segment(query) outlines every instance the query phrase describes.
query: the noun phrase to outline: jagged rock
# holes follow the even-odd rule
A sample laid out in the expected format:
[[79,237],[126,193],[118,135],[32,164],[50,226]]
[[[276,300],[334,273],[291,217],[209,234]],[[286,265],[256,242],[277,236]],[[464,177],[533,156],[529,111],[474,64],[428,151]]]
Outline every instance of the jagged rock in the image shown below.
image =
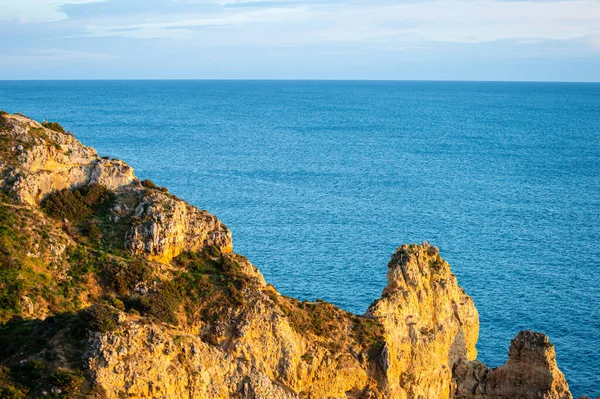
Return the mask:
[[388,265],[388,283],[381,298],[370,307],[368,313],[378,318],[383,324],[385,331],[385,353],[383,365],[388,383],[388,396],[396,398],[449,398],[452,375],[452,365],[461,358],[475,359],[477,353],[475,347],[479,331],[478,314],[470,297],[458,286],[456,278],[451,272],[448,264],[440,257],[437,248],[425,243],[421,245],[405,245],[399,248]]
[[29,297],[27,296],[22,296],[21,299],[21,309],[25,316],[29,316],[33,315],[35,311],[35,307],[33,303]]
[[[141,186],[131,167],[121,160],[100,158],[95,150],[82,144],[72,135],[47,128],[35,121],[20,115],[3,114],[4,125],[10,128],[1,132],[11,140],[26,143],[16,162],[0,171],[0,185],[21,203],[36,206],[48,194],[54,191],[90,184],[98,184],[118,193],[141,193],[142,199],[135,207],[134,216],[141,219],[132,225],[124,238],[125,246],[131,250],[132,254],[139,255],[166,263],[183,251],[195,251],[207,246],[217,246],[224,252],[232,252],[231,233],[216,217],[189,205],[183,201],[159,190],[148,190]],[[116,204],[114,208],[115,213],[121,213],[121,205],[128,212],[128,204]],[[118,222],[121,217],[115,217],[113,221]]]
[[149,190],[135,209],[134,215],[140,219],[131,226],[125,237],[125,246],[134,254],[143,256],[166,263],[184,251],[196,251],[208,246],[216,246],[223,252],[231,252],[232,248],[231,233],[219,219],[205,211],[201,211],[180,200],[174,198],[170,195],[159,190]]
[[95,150],[82,144],[70,134],[56,131],[45,127],[37,122],[18,114],[13,115],[3,114],[4,124],[10,127],[2,132],[9,140],[24,143],[17,146],[20,152],[14,165],[6,165],[0,176],[4,177],[0,184],[7,187],[14,197],[23,203],[33,205],[40,201],[45,195],[54,191],[90,183],[99,183],[113,190],[129,184],[134,181],[133,169],[121,161],[109,161],[100,158]]
[[[1,114],[0,133],[8,144],[0,148],[1,188],[19,202],[1,205],[22,225],[35,224],[39,231],[25,227],[16,232],[24,236],[13,249],[23,244],[23,254],[34,249],[31,243],[40,242],[35,257],[24,256],[28,274],[36,276],[43,287],[23,283],[24,292],[17,291],[14,308],[0,315],[5,321],[11,316],[43,318],[50,312],[79,310],[102,301],[113,304],[103,315],[105,329],[88,331],[87,341],[77,340],[85,352],[85,374],[88,383],[109,398],[203,398],[294,399],[299,398],[396,399],[572,399],[566,381],[557,366],[554,349],[545,335],[528,331],[521,332],[512,340],[507,363],[494,370],[477,361],[475,345],[479,334],[478,314],[471,299],[462,289],[437,248],[426,243],[401,246],[392,257],[387,270],[388,283],[379,299],[372,304],[364,317],[354,316],[323,302],[300,302],[280,295],[247,259],[232,253],[231,233],[216,217],[198,209],[154,186],[141,184],[124,162],[99,158],[93,149],[83,146],[72,135],[51,130],[23,116]],[[98,183],[111,189],[117,200],[102,218],[112,217],[112,223],[104,223],[101,235],[115,235],[120,247],[110,252],[72,232],[76,223],[52,219],[40,209],[39,201],[54,190]],[[61,331],[45,347],[75,344]],[[172,298],[190,293],[195,300],[174,303]],[[50,359],[66,362],[71,352],[65,351]],[[0,359],[0,364],[23,361],[17,354],[9,359]],[[66,296],[61,299],[47,295],[58,289]],[[139,307],[124,313],[126,300]],[[183,292],[161,291],[163,286]],[[15,288],[3,281],[1,288]],[[157,313],[145,312],[154,305]],[[173,260],[187,250],[193,252]],[[161,318],[167,311],[173,318]],[[69,253],[77,255],[69,261]]]
[[489,369],[481,363],[476,361],[469,362],[462,360],[457,363],[454,368],[455,388],[454,397],[464,399],[526,398],[561,399],[573,399],[564,376],[557,367],[554,347],[545,334],[531,331],[520,331],[511,342],[508,361],[501,367],[494,369]]
[[112,160],[100,159],[94,164],[89,181],[90,184],[99,184],[113,190],[126,186],[135,180],[133,168],[122,161],[118,160]]

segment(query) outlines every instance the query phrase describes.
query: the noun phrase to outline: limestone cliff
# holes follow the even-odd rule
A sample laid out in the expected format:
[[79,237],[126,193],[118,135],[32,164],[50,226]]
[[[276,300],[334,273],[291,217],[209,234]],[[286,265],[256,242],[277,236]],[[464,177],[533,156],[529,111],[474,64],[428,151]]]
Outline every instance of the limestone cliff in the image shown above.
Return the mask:
[[132,254],[145,256],[167,262],[184,250],[199,250],[208,245],[215,245],[226,251],[231,251],[231,233],[216,217],[198,209],[171,195],[151,183],[144,185],[135,177],[133,169],[121,160],[100,158],[95,150],[80,143],[72,134],[64,132],[60,127],[55,131],[57,124],[41,124],[18,114],[12,115],[4,114],[2,122],[2,160],[0,164],[0,185],[12,197],[22,204],[34,207],[48,194],[59,190],[97,184],[115,192],[117,196],[113,210],[113,219],[115,223],[124,218],[129,222],[129,230],[123,239],[127,248]]
[[35,205],[47,194],[56,190],[93,183],[97,183],[114,190],[133,182],[134,178],[133,169],[121,161],[115,159],[111,160],[100,158],[95,150],[80,143],[73,135],[46,127],[39,123],[18,114],[12,115],[5,114],[2,123],[3,158],[0,166],[4,175],[3,182],[10,193],[21,202],[30,205]]
[[566,381],[556,365],[554,349],[544,334],[521,331],[511,344],[508,363],[493,370],[477,361],[478,315],[471,298],[464,292],[436,247],[425,243],[399,246],[388,265],[386,289],[363,316],[357,316],[322,301],[303,302],[279,294],[247,259],[232,252],[231,232],[214,216],[192,206],[149,181],[140,181],[123,161],[103,159],[53,122],[41,124],[21,115],[0,114],[0,262],[0,397],[195,398],[376,398],[445,399],[530,398],[571,399]]
[[479,331],[478,314],[471,299],[458,285],[456,277],[451,273],[449,265],[440,256],[437,248],[425,243],[421,245],[404,245],[397,250],[388,266],[388,283],[381,298],[372,305],[368,312],[382,322],[385,332],[385,346],[383,356],[383,368],[385,372],[390,396],[396,398],[438,398],[449,397],[452,378],[452,366],[462,359],[474,360],[477,353],[475,347]]
[[495,369],[489,369],[479,361],[469,362],[462,360],[454,365],[454,374],[456,383],[454,397],[467,399],[508,398],[535,398],[564,399],[571,398],[565,378],[557,367],[554,347],[549,341],[548,337],[543,334],[530,331],[521,331],[511,342],[509,352],[509,360],[502,366]]
[[[134,209],[135,221],[125,235],[125,245],[132,253],[167,263],[183,251],[197,251],[206,246],[216,246],[227,252],[232,251],[231,232],[214,216],[205,211],[201,211],[194,207],[159,190],[147,190]],[[114,217],[119,218],[124,213],[118,204],[114,209]]]

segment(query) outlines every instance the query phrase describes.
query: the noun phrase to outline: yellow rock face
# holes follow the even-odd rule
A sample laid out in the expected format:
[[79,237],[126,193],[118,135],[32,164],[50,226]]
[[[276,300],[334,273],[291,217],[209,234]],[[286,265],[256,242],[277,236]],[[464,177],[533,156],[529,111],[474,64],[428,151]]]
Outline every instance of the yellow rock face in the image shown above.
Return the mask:
[[[2,204],[4,211],[22,214],[21,224],[30,225],[34,219],[45,229],[34,233],[32,225],[22,228],[23,242],[30,250],[26,264],[29,275],[38,275],[39,281],[69,281],[72,264],[67,261],[67,248],[83,249],[87,256],[107,262],[104,278],[89,270],[79,282],[77,304],[53,304],[58,310],[77,310],[109,297],[111,310],[124,309],[123,301],[148,299],[149,295],[160,293],[160,283],[170,283],[185,274],[187,281],[173,286],[196,299],[177,302],[169,321],[179,325],[170,325],[153,318],[120,312],[117,327],[102,334],[90,328],[85,346],[85,372],[100,397],[209,399],[218,398],[280,399],[296,398],[395,399],[524,399],[572,399],[566,381],[557,366],[554,349],[545,335],[528,331],[519,333],[511,343],[508,363],[492,371],[476,360],[479,325],[477,309],[437,250],[427,243],[400,246],[386,268],[388,281],[381,298],[375,301],[364,316],[355,316],[322,301],[302,302],[280,295],[248,260],[232,252],[231,231],[216,217],[193,206],[148,182],[140,182],[125,162],[99,158],[94,150],[79,143],[72,135],[52,130],[23,116],[2,114],[0,120],[0,186],[13,199]],[[38,202],[52,191],[96,183],[111,189],[115,202],[102,216],[103,235],[117,239],[119,250],[109,254],[98,244],[93,248],[92,236],[81,240],[67,221],[52,219],[41,210]],[[20,316],[43,319],[52,309],[34,286],[20,298]],[[141,266],[150,269],[151,278],[133,273]],[[116,288],[112,280],[131,275]],[[189,263],[177,263],[187,256]],[[204,289],[211,294],[196,294]]]
[[467,362],[462,360],[455,367],[455,384],[453,397],[464,399],[524,398],[563,399],[573,399],[564,376],[557,367],[555,349],[545,334],[529,331],[520,331],[511,342],[508,361],[501,367],[493,369],[489,369],[481,363],[476,361]]
[[471,298],[458,286],[456,278],[451,272],[449,266],[439,255],[437,248],[425,243],[421,245],[405,245],[399,248],[388,265],[388,284],[383,293],[382,298],[374,303],[368,311],[381,321],[385,330],[385,344],[383,366],[388,384],[388,396],[396,398],[449,398],[452,378],[452,367],[460,358],[475,359],[477,353],[475,347],[479,331],[478,315]]
[[123,239],[132,254],[167,263],[183,251],[195,251],[207,246],[217,246],[224,252],[232,252],[231,232],[218,218],[158,189],[146,190],[135,176],[133,168],[122,161],[100,158],[95,150],[80,143],[72,134],[60,132],[47,128],[35,121],[18,114],[3,114],[3,122],[9,129],[3,129],[0,134],[20,144],[6,149],[10,152],[6,158],[12,158],[17,161],[14,166],[0,163],[3,180],[14,198],[24,204],[36,207],[45,196],[55,191],[90,184],[98,184],[124,196],[142,197],[129,210],[116,212],[114,216],[123,217],[135,216],[137,220]]
[[205,211],[201,211],[194,207],[159,190],[151,190],[145,194],[135,208],[134,213],[137,220],[126,234],[125,245],[133,254],[144,256],[150,259],[166,263],[184,251],[197,251],[207,246],[215,246],[220,248],[222,252],[232,252],[231,233],[219,219]]
[[91,183],[99,183],[112,190],[116,190],[133,182],[135,178],[133,169],[122,161],[115,160],[111,161],[100,158],[95,150],[80,143],[73,135],[52,130],[43,126],[39,123],[20,115],[3,114],[4,122],[9,128],[0,133],[8,140],[14,140],[23,143],[8,149],[17,161],[16,167],[8,173],[5,179],[10,180],[12,195],[24,204],[35,205],[46,195],[54,191],[78,186]]
[[188,330],[153,324],[134,317],[123,317],[118,332],[94,336],[89,346],[89,369],[97,383],[104,388],[110,398],[125,394],[134,398],[164,397],[169,398],[370,398],[445,399],[450,398],[481,399],[514,398],[572,399],[566,381],[556,365],[554,349],[544,334],[523,331],[512,341],[507,364],[493,371],[475,360],[478,329],[478,316],[472,301],[457,284],[448,264],[440,258],[436,248],[426,244],[401,246],[388,265],[388,284],[381,298],[371,306],[367,316],[377,318],[384,326],[384,346],[377,354],[369,353],[353,347],[333,351],[322,345],[323,337],[299,331],[278,304],[270,300],[269,289],[258,271],[248,261],[242,268],[255,283],[254,299],[234,329],[225,334],[218,345],[210,345]]

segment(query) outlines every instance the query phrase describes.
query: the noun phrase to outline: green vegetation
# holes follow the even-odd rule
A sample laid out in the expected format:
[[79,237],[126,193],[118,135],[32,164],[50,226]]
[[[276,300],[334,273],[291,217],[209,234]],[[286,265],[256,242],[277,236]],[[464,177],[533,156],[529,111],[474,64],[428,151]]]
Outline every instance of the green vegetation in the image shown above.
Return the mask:
[[100,247],[102,243],[102,233],[100,229],[97,224],[93,223],[92,222],[87,229],[87,236],[90,240],[90,244],[94,247]]
[[148,189],[155,190],[159,190],[163,192],[168,193],[168,189],[165,187],[160,187],[153,182],[149,179],[146,179],[141,181],[142,186],[143,186]]
[[104,209],[108,209],[114,202],[114,194],[105,187],[97,184],[93,184],[71,190],[65,189],[53,193],[47,196],[42,202],[42,209],[49,215],[57,219],[67,219],[73,221],[80,222],[94,213]]
[[83,312],[82,317],[84,324],[88,329],[102,333],[108,333],[116,330],[118,326],[118,311],[111,306],[105,303],[100,303],[92,306]]
[[444,265],[444,261],[443,260],[439,255],[435,255],[434,257],[430,258],[429,262],[429,266],[431,270],[435,273],[438,273],[443,270]]
[[55,122],[52,122],[44,121],[40,124],[45,127],[54,131],[62,133],[66,133],[64,129],[59,123]]
[[[36,397],[51,387],[60,388],[60,394],[52,393],[52,397],[84,397],[90,384],[80,372],[86,333],[93,331],[103,333],[117,332],[123,311],[174,325],[181,323],[200,325],[200,337],[213,345],[221,345],[238,333],[237,329],[258,305],[283,313],[293,328],[301,334],[313,334],[316,343],[335,353],[345,350],[366,350],[370,359],[378,359],[383,348],[382,325],[375,320],[355,316],[323,301],[307,302],[281,296],[273,290],[259,286],[244,270],[246,259],[240,255],[222,253],[218,247],[209,247],[200,252],[184,252],[174,259],[170,266],[158,265],[142,258],[134,257],[122,248],[123,239],[132,222],[131,217],[109,218],[109,210],[115,203],[115,194],[99,184],[54,192],[42,200],[41,208],[49,217],[40,222],[40,213],[12,203],[6,194],[1,194],[0,207],[0,398]],[[139,193],[121,193],[118,202],[130,205],[139,203]],[[18,316],[47,312],[51,316],[44,320],[24,320]],[[168,191],[145,179],[141,185],[150,190]],[[60,132],[65,131],[58,123],[44,122],[44,127]],[[0,151],[14,149],[17,141],[1,142]],[[31,133],[36,140],[50,132],[35,128]],[[301,357],[307,362],[313,362],[313,354],[309,352]],[[0,113],[0,130],[6,121]]]
[[120,296],[129,296],[138,284],[150,280],[152,272],[147,263],[140,259],[133,259],[128,262],[104,262],[101,269],[100,276],[105,286],[113,291]]
[[411,244],[405,244],[397,248],[397,252],[393,256],[391,262],[396,262],[400,261],[401,263],[407,261],[410,257],[415,256],[425,255],[425,258],[430,269],[434,274],[440,273],[444,268],[445,263],[439,254],[439,250],[436,246],[431,246],[425,241],[421,246],[415,243]]
[[[221,303],[227,306],[238,307],[244,305],[244,292],[250,282],[247,276],[240,271],[240,266],[237,256],[241,261],[242,257],[238,255],[226,256],[221,255],[220,250],[215,247],[209,247],[200,252],[186,252],[179,255],[175,260],[175,264],[184,270],[175,281],[187,298],[193,303],[201,302],[205,304],[214,302],[214,304]],[[218,316],[211,313],[210,309],[203,309],[202,319],[213,319]]]
[[16,318],[0,326],[0,393],[0,397],[16,398],[33,397],[42,397],[42,391],[50,391],[50,387],[57,387],[62,391],[53,397],[66,398],[75,398],[90,391],[84,387],[91,385],[85,382],[85,377],[81,372],[85,335],[85,325],[81,322],[82,318],[75,314],[65,314],[51,317],[43,321],[39,320],[25,320]]
[[50,377],[50,382],[53,387],[58,387],[61,391],[61,396],[64,398],[73,398],[78,396],[77,394],[79,393],[84,380],[83,374],[79,371],[73,371],[65,369],[57,369]]
[[5,116],[8,115],[5,111],[0,111],[0,131],[3,131],[7,129],[8,127],[7,118],[6,120]]
[[146,179],[141,181],[142,186],[148,189],[159,189],[159,186],[158,186],[153,182],[149,179]]
[[366,350],[370,358],[377,358],[383,348],[383,326],[375,319],[355,316],[348,312],[342,310],[329,303],[320,300],[316,302],[298,301],[297,299],[281,296],[272,291],[270,295],[272,299],[286,315],[292,327],[302,334],[308,333],[324,338],[324,344],[334,352],[339,352],[354,344],[359,345],[362,350]]
[[19,386],[15,384],[10,375],[10,370],[6,367],[0,366],[0,398],[7,399],[25,399],[28,392],[25,387]]
[[166,323],[178,325],[177,312],[182,300],[178,287],[174,282],[169,281],[165,281],[158,286],[156,291],[149,294],[141,298],[139,302],[139,306],[142,313],[149,316]]
[[24,284],[20,276],[23,265],[22,259],[25,257],[24,248],[24,244],[28,242],[28,237],[19,227],[21,224],[21,220],[15,210],[7,203],[8,199],[4,194],[0,198],[0,309],[0,319],[4,318],[8,315],[18,313],[20,309],[20,298],[23,292]]

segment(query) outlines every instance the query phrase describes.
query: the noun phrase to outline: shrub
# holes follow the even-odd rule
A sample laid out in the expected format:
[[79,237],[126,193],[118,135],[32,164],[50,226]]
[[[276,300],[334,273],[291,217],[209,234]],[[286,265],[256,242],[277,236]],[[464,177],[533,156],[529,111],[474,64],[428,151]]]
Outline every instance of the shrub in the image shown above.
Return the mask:
[[214,258],[222,256],[221,255],[221,250],[219,247],[215,246],[208,246],[203,249],[203,253],[211,257],[215,257]]
[[0,398],[7,399],[23,399],[27,397],[27,391],[22,388],[15,385],[10,376],[10,372],[8,368],[0,366]]
[[72,190],[66,189],[49,194],[42,202],[42,207],[47,214],[58,219],[66,219],[74,221],[81,221],[88,217],[94,213],[111,206],[115,198],[114,194],[105,187],[97,184],[93,184]]
[[27,362],[22,366],[22,370],[23,370],[28,374],[30,378],[38,379],[42,377],[43,373],[48,369],[48,365],[44,362],[40,360],[33,360]]
[[104,303],[100,303],[92,306],[84,311],[83,318],[85,325],[88,329],[102,333],[106,333],[114,331],[118,328],[118,311],[109,305]]
[[75,281],[79,281],[84,276],[89,273],[97,270],[99,264],[103,264],[106,260],[106,255],[103,253],[90,250],[86,247],[78,245],[74,246],[70,246],[67,250],[68,261],[70,265],[68,273]]
[[434,257],[429,260],[429,266],[431,270],[435,273],[438,273],[443,270],[444,264],[443,260],[442,259],[439,255],[435,255]]
[[146,180],[141,181],[142,186],[148,189],[159,189],[159,187],[153,182],[149,179],[144,179]]
[[7,399],[22,399],[26,398],[26,393],[24,392],[20,389],[13,386],[9,386],[3,387],[0,386],[0,398]]
[[25,257],[24,250],[27,244],[28,238],[18,226],[23,221],[18,216],[14,209],[5,205],[0,205],[0,320],[8,319],[13,315],[19,313],[20,307],[20,299],[24,292],[24,282],[21,276],[21,272],[24,266],[22,261]]
[[88,230],[87,234],[89,238],[92,245],[96,247],[98,247],[101,245],[101,241],[102,237],[101,231],[97,224],[92,223],[89,227]]
[[2,269],[0,271],[0,316],[4,313],[18,313],[20,309],[20,299],[23,293],[23,284],[22,280],[18,278],[18,272]]
[[80,391],[80,387],[84,381],[83,376],[79,373],[74,372],[69,370],[58,370],[50,376],[50,380],[51,384],[61,389],[62,397],[70,398],[76,396],[74,395]]
[[181,302],[181,297],[178,288],[173,282],[168,281],[162,283],[156,292],[152,293],[141,299],[141,304],[143,312],[163,322],[178,325],[177,315],[177,311]]
[[146,281],[150,279],[152,275],[152,272],[145,261],[138,259],[132,261],[125,264],[124,263],[108,262],[103,264],[102,276],[105,283],[119,295],[123,296],[128,294],[135,288],[138,283]]
[[7,129],[9,127],[7,121],[5,117],[5,115],[7,115],[8,114],[3,111],[0,111],[0,131]]
[[44,121],[43,123],[42,121],[42,126],[60,133],[66,133],[64,129],[60,124],[56,122],[52,122]]
[[125,311],[125,307],[124,302],[117,298],[112,298],[110,301],[111,305],[117,309],[121,311]]

